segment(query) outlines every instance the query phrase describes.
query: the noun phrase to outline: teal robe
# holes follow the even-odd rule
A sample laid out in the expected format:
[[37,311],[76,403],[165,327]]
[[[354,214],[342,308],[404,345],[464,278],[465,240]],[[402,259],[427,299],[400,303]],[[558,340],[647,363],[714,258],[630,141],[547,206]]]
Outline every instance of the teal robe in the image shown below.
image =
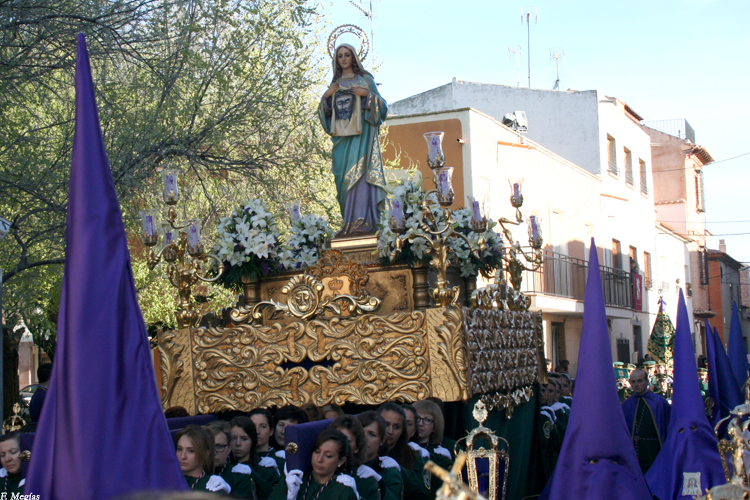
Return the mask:
[[344,229],[349,224],[354,224],[357,219],[364,217],[366,223],[375,224],[378,220],[372,221],[363,213],[377,211],[377,207],[355,206],[354,210],[359,213],[346,213],[347,196],[361,178],[376,189],[376,203],[379,207],[386,198],[386,183],[379,143],[379,126],[385,121],[387,114],[387,103],[380,95],[376,84],[370,74],[358,75],[360,86],[366,86],[370,92],[367,97],[357,97],[362,100],[362,134],[338,137],[333,135],[334,126],[332,118],[332,98],[322,98],[318,108],[319,119],[325,131],[331,136],[333,144],[332,159],[332,169],[336,182],[338,200],[344,220]]

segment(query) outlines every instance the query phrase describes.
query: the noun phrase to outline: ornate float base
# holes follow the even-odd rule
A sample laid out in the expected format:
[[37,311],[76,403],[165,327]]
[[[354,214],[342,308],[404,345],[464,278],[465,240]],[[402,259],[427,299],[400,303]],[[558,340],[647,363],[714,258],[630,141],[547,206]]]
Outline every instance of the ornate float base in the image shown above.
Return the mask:
[[528,392],[536,375],[541,334],[541,313],[471,309],[456,306],[420,309],[414,308],[412,269],[407,267],[381,268],[370,274],[364,265],[347,259],[340,251],[332,250],[314,266],[284,282],[275,279],[261,282],[261,296],[265,300],[232,316],[244,323],[228,327],[190,328],[158,333],[162,402],[165,407],[181,405],[194,415],[229,410],[249,411],[255,408],[313,403],[321,407],[327,403],[377,405],[387,401],[416,401],[433,395],[447,402],[468,400],[473,394],[488,394],[490,405],[511,414],[514,406],[525,401],[517,391]]

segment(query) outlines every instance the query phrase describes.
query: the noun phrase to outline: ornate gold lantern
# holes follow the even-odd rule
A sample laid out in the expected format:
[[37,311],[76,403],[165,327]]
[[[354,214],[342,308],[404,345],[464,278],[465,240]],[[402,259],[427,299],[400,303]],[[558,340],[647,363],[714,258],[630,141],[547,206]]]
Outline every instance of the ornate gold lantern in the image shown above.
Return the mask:
[[[504,500],[506,495],[509,466],[509,443],[503,438],[498,436],[491,430],[483,425],[488,415],[486,407],[482,400],[478,400],[472,414],[479,424],[465,437],[459,440],[457,444],[464,440],[466,447],[466,468],[470,489],[491,500]],[[486,477],[486,487],[484,487],[484,477],[480,477],[478,465],[479,460],[488,460],[488,473]],[[482,446],[475,448],[475,442],[482,438],[490,443],[489,450]],[[498,484],[499,471],[502,471],[502,485]],[[504,449],[500,449],[500,442],[504,443]],[[459,479],[464,479],[459,471]]]

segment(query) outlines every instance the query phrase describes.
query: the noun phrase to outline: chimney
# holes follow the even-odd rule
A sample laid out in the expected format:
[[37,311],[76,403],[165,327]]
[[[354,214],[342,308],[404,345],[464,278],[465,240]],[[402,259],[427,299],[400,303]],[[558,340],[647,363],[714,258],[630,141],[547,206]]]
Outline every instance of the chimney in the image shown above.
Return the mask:
[[726,248],[725,240],[724,239],[720,239],[719,242],[719,251],[723,253],[726,253],[727,249]]

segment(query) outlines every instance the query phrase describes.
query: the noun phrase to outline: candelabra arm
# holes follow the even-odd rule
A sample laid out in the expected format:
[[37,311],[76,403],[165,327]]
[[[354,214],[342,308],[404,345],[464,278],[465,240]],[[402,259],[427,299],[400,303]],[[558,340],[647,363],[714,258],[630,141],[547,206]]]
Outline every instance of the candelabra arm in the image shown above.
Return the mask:
[[[429,191],[425,195],[425,197],[422,202],[422,211],[421,218],[424,218],[424,214],[428,215],[430,221],[434,227],[438,227],[438,222],[435,218],[430,208],[429,199],[430,194],[436,194],[438,190],[434,189]],[[420,220],[420,226],[423,224]]]
[[175,222],[177,218],[177,214],[174,205],[170,205],[168,211],[167,221],[173,229],[180,230],[185,228],[185,225],[176,225]]
[[210,278],[199,274],[196,268],[196,276],[199,280],[207,283],[211,283],[215,282],[220,279],[224,272],[224,268],[220,259],[212,254],[206,254],[204,253],[194,259],[201,261],[209,260],[213,259],[217,264],[218,268],[218,272],[215,276]]
[[179,290],[180,288],[179,272],[176,265],[172,263],[170,263],[167,268],[167,277],[170,282],[173,286]]
[[445,236],[446,243],[450,237],[463,239],[466,243],[471,253],[477,258],[479,258],[479,249],[474,246],[470,241],[467,236],[462,233],[453,230]]
[[164,250],[166,246],[156,253],[149,247],[147,247],[147,265],[150,270],[152,270],[160,263]]

